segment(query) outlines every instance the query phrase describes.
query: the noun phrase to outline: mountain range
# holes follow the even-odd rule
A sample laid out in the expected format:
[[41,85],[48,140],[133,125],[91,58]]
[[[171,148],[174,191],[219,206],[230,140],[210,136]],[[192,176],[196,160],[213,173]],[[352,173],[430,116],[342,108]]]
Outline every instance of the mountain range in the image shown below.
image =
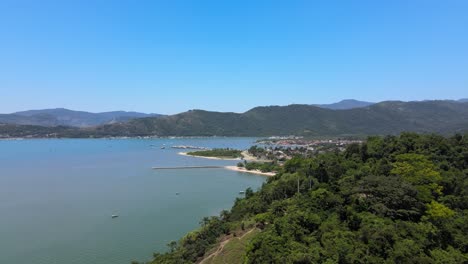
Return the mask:
[[[97,113],[94,113],[82,111],[76,111],[63,108],[56,108],[54,109],[30,110],[17,112],[10,114],[0,114],[0,124],[33,125],[50,127],[57,126],[86,127],[90,127],[129,121],[130,119],[148,117],[158,117],[163,115],[155,114],[148,114],[136,112],[117,111]],[[352,99],[347,99],[336,103],[328,104],[315,105],[323,108],[338,110],[343,109],[350,109],[364,107],[374,103],[365,102]]]
[[96,128],[97,134],[104,135],[116,133],[122,135],[198,136],[260,136],[283,135],[331,136],[348,135],[389,134],[396,134],[404,131],[445,133],[463,131],[468,130],[468,103],[461,103],[453,101],[436,101],[414,102],[387,101],[364,107],[337,111],[309,105],[270,106],[254,108],[242,114],[213,112],[201,110],[193,110],[175,115],[156,118],[149,118],[133,119],[128,122],[101,126]]
[[335,110],[344,110],[358,108],[369,106],[376,103],[363,101],[359,101],[354,99],[344,99],[346,100],[342,100],[339,102],[328,104],[318,104],[314,105],[322,108],[325,108]]
[[463,133],[468,131],[468,102],[440,100],[438,101],[423,101],[413,102],[387,101],[374,104],[364,107],[341,110],[334,110],[311,105],[265,106],[254,108],[244,113],[216,112],[201,110],[192,110],[175,115],[139,118],[131,119],[126,122],[115,122],[94,127],[77,128],[61,126],[54,127],[36,126],[26,126],[10,124],[0,126],[0,137],[98,137],[121,136],[261,136],[284,135],[320,136],[357,136],[397,134],[404,131],[408,131],[424,133],[439,133],[444,134]]
[[[10,114],[0,114],[0,124],[31,125],[51,127],[58,126],[80,127],[81,128],[98,126],[102,125],[126,122],[132,119],[150,117],[160,117],[163,115],[157,114],[149,114],[137,112],[116,111],[96,113],[81,111],[76,111],[63,108],[57,108],[53,109],[31,110],[17,112]],[[364,108],[376,104],[372,102],[360,101],[353,99],[346,99],[335,103],[327,104],[314,104],[311,106],[334,110],[347,110],[359,108]],[[468,102],[468,99],[460,99],[456,101],[448,101],[451,102]]]
[[27,125],[50,126],[61,126],[84,127],[89,127],[120,122],[125,122],[133,118],[152,117],[157,117],[162,115],[154,114],[148,114],[136,112],[117,111],[97,113],[94,113],[82,111],[77,111],[61,108],[57,108],[55,109],[31,110],[12,113],[13,114],[0,114],[0,123],[9,124]]
[[[330,109],[335,110],[344,110],[358,108],[366,107],[377,103],[371,102],[361,101],[353,99],[345,99],[338,102],[329,104],[314,104],[314,106],[318,106],[318,107]],[[455,100],[452,102],[468,102],[468,98],[464,98],[462,99]],[[451,100],[443,100],[446,101],[453,101]],[[432,101],[430,100],[425,100],[428,101]]]

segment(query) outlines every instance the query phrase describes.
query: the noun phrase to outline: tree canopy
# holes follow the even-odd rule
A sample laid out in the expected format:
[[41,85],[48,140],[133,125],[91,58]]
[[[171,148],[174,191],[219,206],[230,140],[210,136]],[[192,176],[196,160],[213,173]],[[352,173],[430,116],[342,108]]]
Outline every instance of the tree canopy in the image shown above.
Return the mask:
[[205,219],[201,228],[181,239],[168,253],[156,254],[153,263],[193,263],[201,260],[206,252],[213,247],[219,237],[243,227],[261,229],[250,241],[238,263],[438,263],[468,263],[468,135],[457,135],[450,137],[404,133],[399,136],[371,137],[362,145],[351,145],[343,152],[325,153],[312,158],[295,158],[287,162],[277,176],[270,178],[257,192],[249,191],[245,198],[237,199],[231,211],[223,211],[221,216]]

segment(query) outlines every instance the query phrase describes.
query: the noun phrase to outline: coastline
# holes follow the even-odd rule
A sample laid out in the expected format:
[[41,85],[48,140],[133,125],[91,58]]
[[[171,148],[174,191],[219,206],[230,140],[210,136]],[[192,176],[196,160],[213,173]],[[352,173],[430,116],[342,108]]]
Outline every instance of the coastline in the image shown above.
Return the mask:
[[230,170],[244,173],[248,173],[260,175],[267,176],[271,177],[276,175],[276,173],[272,172],[262,172],[259,170],[248,170],[244,168],[242,168],[235,166],[226,166],[223,168]]
[[241,161],[243,160],[251,162],[270,162],[269,160],[265,160],[259,159],[248,153],[249,152],[245,150],[241,153],[243,157],[244,158],[231,158],[211,157],[194,155],[190,155],[186,154],[189,152],[178,152],[178,155],[193,157],[200,158],[216,160],[226,160]]
[[[271,177],[276,175],[276,173],[272,172],[263,172],[259,170],[247,170],[247,169],[235,166],[224,166],[225,169],[229,170],[243,173],[247,173]],[[229,158],[209,157],[192,155],[188,155],[187,152],[178,152],[177,154],[179,155],[197,158],[201,158],[215,160],[232,160],[239,161],[243,159],[237,158]]]
[[201,158],[215,160],[228,160],[239,161],[242,159],[240,158],[229,158],[213,157],[200,156],[194,155],[188,155],[187,152],[178,152],[178,155],[186,156],[190,157]]

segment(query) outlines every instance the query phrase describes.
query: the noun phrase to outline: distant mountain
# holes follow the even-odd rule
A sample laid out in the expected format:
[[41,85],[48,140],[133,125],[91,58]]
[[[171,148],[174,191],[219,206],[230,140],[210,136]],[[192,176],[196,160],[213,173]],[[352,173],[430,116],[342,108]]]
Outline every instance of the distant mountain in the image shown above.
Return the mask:
[[58,121],[54,116],[46,114],[40,114],[33,116],[25,116],[14,114],[0,114],[0,124],[7,124],[26,125],[30,125],[51,126],[55,126],[60,125]]
[[[47,134],[62,137],[97,137],[120,136],[259,136],[286,135],[321,136],[356,136],[397,134],[404,131],[447,134],[459,132],[468,132],[468,103],[462,103],[454,101],[433,101],[411,102],[387,101],[365,107],[338,111],[309,105],[269,106],[254,108],[244,113],[225,113],[200,110],[193,110],[175,115],[158,117],[150,117],[133,119],[123,123],[108,124],[90,128],[74,129],[60,127],[56,129],[39,127],[27,127],[28,131],[36,137]],[[20,126],[0,126],[0,135],[14,136],[18,135],[25,136]]]
[[18,112],[11,114],[6,114],[0,115],[0,123],[24,125],[55,126],[89,127],[94,126],[121,122],[125,122],[133,118],[152,117],[156,117],[161,116],[156,114],[148,114],[133,112],[118,111],[98,113],[93,113],[81,111],[77,111],[61,108],[55,109],[32,110]]
[[261,136],[284,135],[327,136],[358,135],[385,134],[397,134],[403,131],[449,133],[468,131],[468,103],[458,103],[450,101],[407,102],[388,101],[375,104],[368,107],[337,111],[308,105],[271,106],[254,108],[242,114],[213,112],[200,110],[194,110],[175,115],[156,118],[149,118],[133,119],[126,123],[101,126],[94,128],[93,134],[97,136],[143,136],[148,135],[171,136]]
[[458,102],[468,102],[468,98],[462,98],[464,99],[459,99]]
[[324,108],[335,110],[344,110],[358,108],[366,107],[375,104],[375,103],[370,102],[360,101],[352,99],[346,99],[339,102],[330,104],[320,104],[314,105],[319,107]]

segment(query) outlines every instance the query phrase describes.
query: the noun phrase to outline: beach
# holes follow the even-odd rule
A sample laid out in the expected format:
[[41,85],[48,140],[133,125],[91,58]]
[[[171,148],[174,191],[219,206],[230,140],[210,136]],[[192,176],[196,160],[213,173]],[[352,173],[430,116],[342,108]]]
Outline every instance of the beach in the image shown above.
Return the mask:
[[228,169],[229,170],[245,173],[249,173],[258,175],[269,176],[274,176],[277,174],[274,172],[263,172],[259,170],[248,170],[244,168],[235,166],[225,166],[224,168]]
[[[179,152],[178,155],[187,156],[191,157],[208,159],[215,160],[238,160],[257,161],[259,160],[255,157],[251,155],[246,151],[243,151],[242,154],[244,157],[243,159],[239,158],[227,158],[215,157],[211,157],[192,155],[188,155],[187,152]],[[277,174],[274,172],[263,172],[259,170],[248,170],[242,167],[234,166],[224,166],[224,168],[229,170],[234,171],[259,175],[266,176],[274,176]]]

